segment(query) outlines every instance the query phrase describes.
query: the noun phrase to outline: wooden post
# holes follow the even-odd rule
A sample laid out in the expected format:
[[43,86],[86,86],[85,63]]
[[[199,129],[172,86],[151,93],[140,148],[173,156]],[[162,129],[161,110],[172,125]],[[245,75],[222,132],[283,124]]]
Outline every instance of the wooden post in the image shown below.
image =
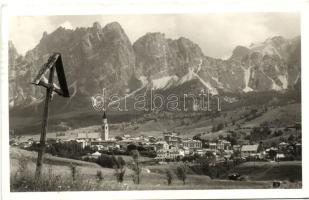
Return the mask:
[[52,67],[51,67],[49,76],[48,85],[49,85],[46,90],[46,95],[44,108],[42,122],[42,128],[41,132],[39,149],[38,154],[36,166],[35,178],[37,179],[41,179],[43,161],[44,159],[44,155],[46,147],[46,135],[48,123],[49,105],[49,101],[51,100],[53,89],[53,82],[55,66],[54,66]]

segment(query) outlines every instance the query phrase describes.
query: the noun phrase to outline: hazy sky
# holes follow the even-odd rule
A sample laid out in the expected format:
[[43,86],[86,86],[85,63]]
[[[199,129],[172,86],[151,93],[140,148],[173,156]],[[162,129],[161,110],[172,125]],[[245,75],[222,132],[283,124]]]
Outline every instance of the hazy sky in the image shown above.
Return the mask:
[[72,29],[79,27],[85,27],[92,26],[94,21],[98,21],[102,27],[111,22],[118,21],[121,25],[130,39],[132,43],[140,37],[149,32],[163,32],[167,38],[175,39],[182,36],[188,38],[199,45],[202,49],[205,55],[215,57],[225,58],[231,55],[232,50],[238,45],[243,45],[247,46],[252,43],[264,41],[266,38],[278,35],[288,38],[291,38],[300,35],[300,17],[298,13],[209,13],[205,14],[164,14],[134,15],[104,15],[82,16],[57,16],[11,17],[9,24],[9,37],[13,42],[19,53],[23,54],[28,50],[33,48],[40,40],[44,31],[50,33],[60,26]]

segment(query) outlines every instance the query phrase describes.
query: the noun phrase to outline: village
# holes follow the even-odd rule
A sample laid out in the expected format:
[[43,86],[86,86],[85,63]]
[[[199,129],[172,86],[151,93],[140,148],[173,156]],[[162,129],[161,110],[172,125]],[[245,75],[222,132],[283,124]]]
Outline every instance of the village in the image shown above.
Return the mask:
[[[262,142],[251,144],[247,141],[232,145],[231,142],[224,138],[219,138],[215,140],[206,142],[202,140],[181,137],[179,133],[175,132],[162,132],[162,135],[158,137],[152,136],[133,136],[126,134],[119,136],[111,137],[106,113],[104,112],[102,119],[101,132],[85,133],[86,132],[77,133],[76,139],[63,139],[64,134],[57,134],[55,138],[48,137],[47,142],[47,149],[56,144],[74,144],[78,146],[81,151],[87,149],[87,154],[78,159],[86,160],[97,159],[103,154],[124,155],[129,155],[131,150],[136,149],[140,151],[141,155],[151,158],[159,164],[163,164],[167,162],[188,161],[192,161],[192,159],[185,159],[193,156],[198,156],[211,155],[212,159],[210,164],[214,166],[219,163],[237,159],[241,162],[252,161],[279,161],[292,160],[301,155],[301,143],[296,142],[290,143],[284,142],[280,142],[277,146],[265,147]],[[35,150],[36,149],[31,147],[39,145],[39,141],[36,141],[32,138],[20,143],[14,137],[10,142],[10,146],[17,146],[23,149]],[[293,158],[289,157],[293,154]]]

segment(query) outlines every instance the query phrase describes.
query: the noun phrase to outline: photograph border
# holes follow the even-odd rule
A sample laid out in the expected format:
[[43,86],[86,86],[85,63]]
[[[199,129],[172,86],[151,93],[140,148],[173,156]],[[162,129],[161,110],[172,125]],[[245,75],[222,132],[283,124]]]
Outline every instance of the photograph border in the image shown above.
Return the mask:
[[301,43],[302,61],[301,66],[302,104],[302,150],[304,155],[309,154],[309,134],[309,124],[306,123],[305,119],[309,119],[309,94],[307,88],[309,88],[309,81],[305,81],[309,74],[309,57],[304,55],[309,55],[309,1],[303,0],[270,0],[266,1],[262,0],[205,0],[207,1],[197,0],[184,1],[176,0],[153,0],[135,1],[131,0],[113,1],[105,1],[91,0],[86,2],[81,0],[64,2],[59,0],[53,1],[49,0],[33,1],[30,3],[26,3],[21,0],[15,0],[1,6],[1,64],[0,72],[1,80],[1,98],[0,102],[1,110],[0,124],[1,132],[1,193],[3,199],[21,199],[25,200],[44,199],[83,199],[81,198],[94,199],[170,199],[174,198],[179,199],[217,199],[215,198],[225,199],[238,198],[236,199],[249,198],[302,198],[309,197],[309,174],[308,170],[309,164],[309,156],[302,156],[302,172],[303,178],[302,185],[302,189],[248,189],[208,190],[192,190],[136,191],[128,191],[64,192],[10,192],[9,139],[9,120],[8,115],[9,111],[8,96],[8,20],[9,16],[56,15],[89,15],[149,13],[155,14],[174,13],[241,12],[299,12],[301,16]]

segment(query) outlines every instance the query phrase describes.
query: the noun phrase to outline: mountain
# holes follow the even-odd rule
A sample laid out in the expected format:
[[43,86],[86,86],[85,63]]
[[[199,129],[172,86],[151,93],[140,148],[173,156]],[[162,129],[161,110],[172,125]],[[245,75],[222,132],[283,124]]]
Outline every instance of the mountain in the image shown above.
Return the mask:
[[40,93],[38,90],[34,90],[34,87],[30,84],[33,76],[34,70],[28,62],[19,54],[11,41],[9,41],[9,87],[10,107],[11,107],[15,105],[26,104],[30,104],[35,103],[36,98],[34,97],[40,97]]
[[280,91],[289,88],[293,88],[300,76],[300,37],[289,40],[279,36],[268,39],[261,43],[253,44],[249,47],[237,46],[234,50],[232,56],[227,60],[216,59],[205,56],[197,44],[185,38],[180,38],[176,40],[166,39],[163,33],[149,33],[136,41],[133,46],[136,56],[136,68],[141,76],[145,76],[145,80],[151,80],[154,89],[165,89],[177,86],[193,80],[197,80],[201,83],[199,88],[208,88],[212,94],[218,94],[218,90],[233,92],[240,92],[278,90]]
[[106,88],[107,97],[113,94],[125,95],[151,88],[160,91],[178,92],[185,90],[199,91],[207,89],[213,94],[219,94],[223,92],[241,93],[253,91],[258,92],[274,90],[281,91],[291,89],[300,84],[301,61],[301,52],[300,48],[301,38],[286,39],[280,36],[269,38],[260,43],[253,44],[248,47],[238,46],[234,49],[231,57],[226,60],[212,58],[204,55],[199,46],[187,38],[181,37],[175,40],[167,38],[163,33],[147,33],[132,44],[125,32],[119,23],[115,22],[108,24],[102,28],[99,23],[95,22],[92,27],[83,27],[72,30],[60,27],[50,34],[44,32],[42,38],[35,48],[27,52],[25,56],[19,55],[11,41],[9,45],[10,107],[32,105],[41,102],[45,94],[43,89],[30,84],[42,64],[46,62],[52,52],[61,52],[71,96],[69,100],[60,100],[70,104],[78,103],[78,107],[83,105],[82,100],[89,103],[90,99],[97,94],[102,93],[103,88]]
[[301,66],[300,67],[301,55],[301,43],[300,36],[292,39],[285,39],[279,35],[268,39],[261,43],[251,44],[249,48],[237,46],[235,49],[230,59],[239,62],[245,69],[246,86],[243,91],[282,90],[289,88],[293,88],[294,86],[300,78]]

